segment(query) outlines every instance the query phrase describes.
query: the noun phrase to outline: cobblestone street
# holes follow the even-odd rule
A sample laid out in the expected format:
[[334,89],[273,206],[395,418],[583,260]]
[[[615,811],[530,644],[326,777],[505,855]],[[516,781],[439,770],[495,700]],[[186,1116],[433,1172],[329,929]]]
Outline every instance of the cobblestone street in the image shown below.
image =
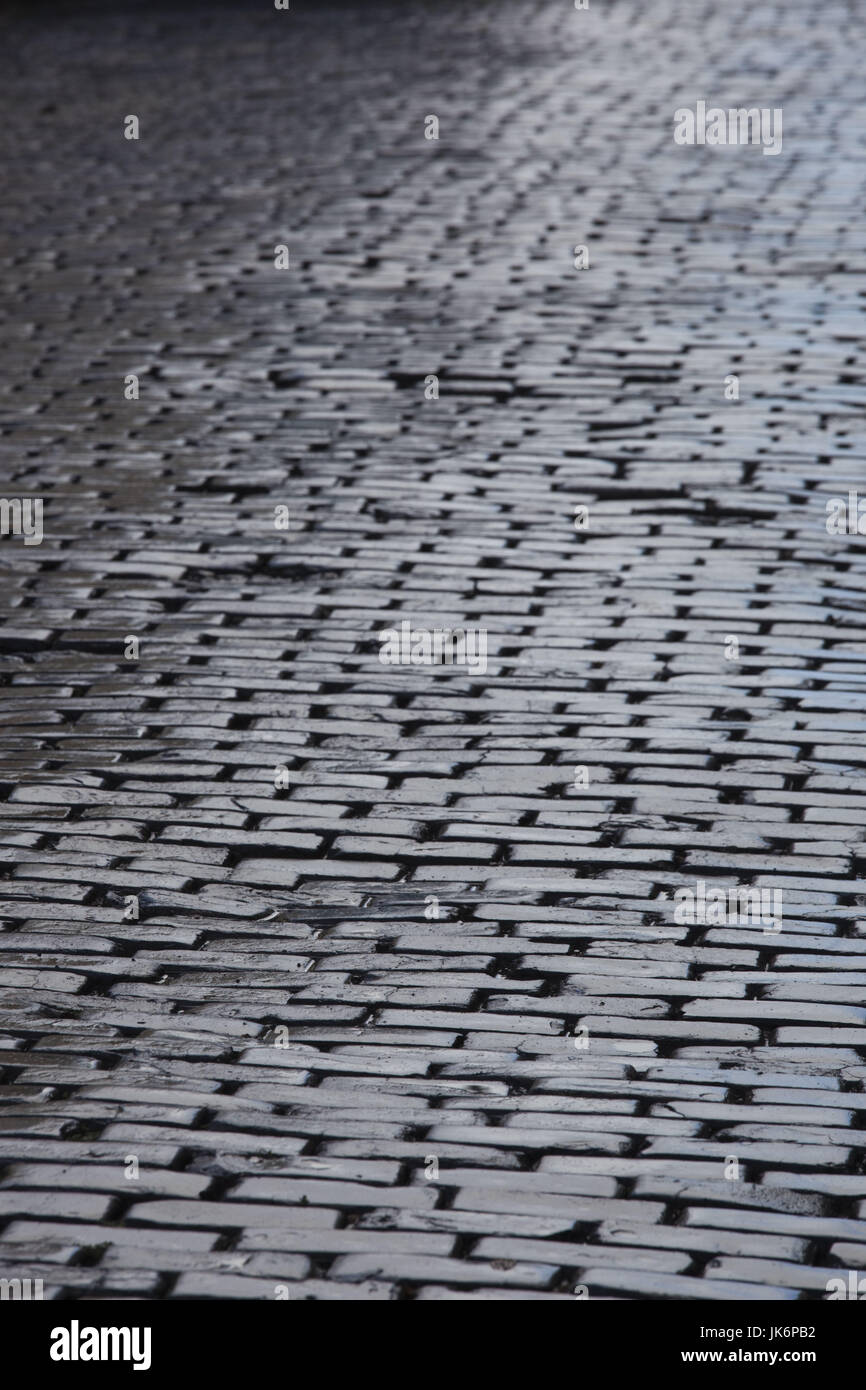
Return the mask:
[[[866,1269],[866,649],[864,456],[864,5],[702,0],[531,0],[196,4],[6,8],[2,16],[0,448],[5,499],[44,498],[44,537],[0,537],[0,961],[0,1277],[41,1280],[50,1299],[824,1300],[830,1279]],[[782,150],[675,144],[674,111],[706,105],[784,109]],[[486,633],[486,664],[384,664],[382,633],[412,629]],[[831,534],[827,504],[848,518]]]

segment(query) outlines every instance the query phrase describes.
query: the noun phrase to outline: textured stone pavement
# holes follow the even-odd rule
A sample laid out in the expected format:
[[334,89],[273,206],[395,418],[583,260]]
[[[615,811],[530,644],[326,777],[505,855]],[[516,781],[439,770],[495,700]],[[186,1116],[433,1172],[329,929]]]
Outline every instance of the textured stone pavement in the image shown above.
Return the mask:
[[[822,1299],[830,1276],[866,1268],[866,997],[864,539],[827,533],[825,504],[863,481],[863,34],[857,6],[594,0],[586,13],[561,0],[269,6],[36,7],[8,13],[2,85],[0,444],[6,498],[44,497],[44,542],[2,537],[2,1066],[0,1274],[44,1279],[46,1297],[419,1299],[657,1298]],[[674,145],[673,110],[696,102],[784,108],[783,153]],[[488,669],[381,665],[379,631],[401,624],[487,629]],[[782,925],[675,921],[674,892],[697,884],[781,891]],[[122,138],[127,113],[140,116],[140,140]]]

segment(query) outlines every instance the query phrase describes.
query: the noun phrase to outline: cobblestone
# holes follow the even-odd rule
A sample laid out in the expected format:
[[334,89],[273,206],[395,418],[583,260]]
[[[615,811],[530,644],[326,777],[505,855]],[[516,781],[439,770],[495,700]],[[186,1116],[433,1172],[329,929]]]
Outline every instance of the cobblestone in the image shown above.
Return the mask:
[[[862,484],[863,428],[861,33],[843,1],[719,7],[706,0],[594,0],[587,12],[557,0],[261,4],[93,5],[14,10],[2,81],[0,259],[11,290],[0,336],[0,446],[7,497],[44,499],[44,538],[0,535],[0,785],[0,1274],[43,1279],[47,1299],[571,1299],[809,1300],[866,1258],[866,860],[862,844],[866,565],[859,535],[828,533],[826,505]],[[785,108],[782,152],[675,146],[674,110],[707,94],[731,104]],[[383,664],[380,632],[413,627],[485,632],[486,667]],[[781,922],[677,919],[678,892],[709,888],[781,891]],[[140,139],[123,139],[126,112],[140,116]]]

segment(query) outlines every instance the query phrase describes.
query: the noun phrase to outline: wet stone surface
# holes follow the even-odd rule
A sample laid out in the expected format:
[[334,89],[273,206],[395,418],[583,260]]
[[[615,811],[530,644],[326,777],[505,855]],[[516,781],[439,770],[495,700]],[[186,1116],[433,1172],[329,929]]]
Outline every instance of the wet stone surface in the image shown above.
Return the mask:
[[[42,544],[2,536],[0,1273],[44,1280],[46,1297],[395,1299],[590,1298],[821,1299],[833,1274],[862,1266],[866,1249],[866,928],[864,843],[864,539],[826,530],[827,505],[863,478],[861,36],[848,5],[805,3],[760,7],[624,0],[577,12],[564,0],[273,8],[259,5],[21,11],[2,68],[0,256],[9,293],[0,342],[0,447],[5,497],[44,499]],[[783,150],[676,146],[672,113],[700,99],[785,110]],[[487,665],[382,664],[381,631],[417,628],[486,633]],[[744,922],[712,911],[677,921],[677,890],[752,889],[767,916]]]

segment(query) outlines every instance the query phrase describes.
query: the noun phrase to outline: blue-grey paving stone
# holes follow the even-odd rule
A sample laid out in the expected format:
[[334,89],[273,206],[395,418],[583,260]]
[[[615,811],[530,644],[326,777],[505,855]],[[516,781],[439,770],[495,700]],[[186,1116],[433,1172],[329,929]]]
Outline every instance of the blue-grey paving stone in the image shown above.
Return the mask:
[[218,1230],[225,1228],[268,1227],[276,1222],[284,1224],[331,1227],[336,1222],[336,1212],[320,1205],[291,1209],[284,1206],[274,1207],[237,1202],[159,1200],[136,1203],[125,1213],[127,1221],[182,1227],[190,1226]]
[[424,1212],[390,1209],[386,1207],[376,1209],[360,1216],[357,1223],[359,1229],[375,1229],[474,1235],[483,1233],[508,1234],[538,1237],[568,1234],[574,1225],[573,1219],[567,1215],[506,1213],[501,1211],[482,1212],[462,1209],[447,1209]]
[[42,1298],[46,1300],[68,1299],[80,1291],[90,1291],[100,1296],[123,1298],[157,1298],[161,1280],[159,1272],[149,1269],[116,1270],[68,1267],[59,1269],[33,1261],[19,1266],[5,1263],[2,1277],[43,1280]]
[[[275,1177],[243,1178],[230,1194],[230,1200],[312,1204],[316,1206],[340,1204],[350,1208],[381,1204],[384,1194],[383,1187],[347,1181],[339,1182],[312,1178],[292,1180]],[[388,1204],[397,1207],[416,1207],[429,1208],[435,1205],[438,1194],[431,1183],[424,1187],[408,1187],[390,1186],[387,1191]]]
[[[851,1123],[852,1112],[841,1106],[830,1109],[780,1103],[768,1106],[762,1110],[761,1121],[767,1125],[777,1124],[789,1126],[831,1125],[844,1126]],[[752,1113],[747,1105],[721,1104],[676,1099],[653,1107],[651,1113],[667,1116],[677,1115],[713,1123],[726,1122],[749,1121]],[[773,1137],[770,1129],[766,1137]]]
[[327,1231],[304,1231],[244,1232],[234,1247],[239,1251],[250,1252],[291,1250],[321,1255],[376,1251],[420,1256],[427,1255],[450,1255],[456,1242],[452,1235],[420,1232],[416,1230],[404,1231],[387,1231],[371,1227],[355,1228]]
[[683,1202],[698,1201],[725,1203],[732,1201],[737,1207],[752,1207],[804,1214],[823,1215],[829,1211],[829,1204],[821,1195],[794,1190],[781,1186],[776,1187],[757,1185],[740,1179],[735,1187],[734,1181],[691,1181],[674,1176],[667,1178],[655,1176],[638,1177],[634,1185],[635,1194],[642,1197],[662,1197]]
[[706,1226],[797,1235],[805,1239],[828,1238],[857,1241],[866,1233],[866,1225],[855,1218],[842,1218],[823,1216],[794,1214],[783,1212],[738,1210],[732,1224],[732,1214],[721,1209],[707,1206],[687,1207],[683,1219],[686,1225]]
[[[49,1141],[4,1135],[0,1140],[0,1162],[7,1163],[14,1161],[30,1160],[41,1169],[50,1167],[58,1162],[78,1163],[88,1161],[98,1163],[117,1162],[120,1169],[130,1148],[128,1143],[102,1139],[86,1143],[67,1139],[53,1144]],[[181,1145],[152,1143],[148,1139],[141,1142],[141,1130],[133,1130],[137,1142],[136,1153],[140,1163],[151,1165],[153,1173],[163,1173],[181,1157]]]
[[802,1259],[807,1254],[808,1240],[777,1236],[763,1232],[751,1234],[735,1228],[727,1231],[643,1225],[626,1220],[603,1222],[596,1232],[602,1242],[623,1243],[627,1245],[648,1245],[654,1250],[671,1249],[699,1252],[725,1253],[794,1260]]
[[[329,1140],[322,1145],[322,1153],[352,1156],[384,1156],[422,1165],[430,1149],[426,1140],[412,1142],[396,1139],[371,1138],[367,1140]],[[491,1169],[502,1170],[514,1170],[520,1167],[520,1154],[492,1146],[488,1147],[439,1141],[436,1145],[436,1155],[440,1162],[459,1164],[483,1163]]]
[[287,1255],[282,1257],[283,1267],[279,1274],[267,1278],[261,1277],[193,1271],[184,1271],[176,1282],[170,1296],[174,1299],[195,1298],[273,1300],[278,1296],[276,1286],[286,1280],[293,1282],[304,1278],[310,1271],[310,1264],[304,1257]]
[[[736,1146],[740,1160],[763,1165],[784,1162],[794,1163],[802,1159],[812,1166],[819,1164],[827,1171],[847,1166],[850,1161],[850,1148],[841,1146],[835,1148],[824,1144],[810,1145],[807,1155],[800,1153],[798,1143],[792,1139],[787,1142],[762,1141],[757,1139],[745,1140],[739,1133]],[[643,1156],[650,1158],[665,1156],[676,1158],[712,1158],[716,1163],[724,1164],[730,1152],[730,1143],[697,1139],[651,1138],[642,1151]]]
[[473,1252],[473,1258],[497,1260],[553,1260],[562,1268],[580,1269],[589,1264],[650,1271],[658,1273],[682,1273],[689,1267],[691,1257],[686,1253],[611,1246],[601,1249],[596,1245],[514,1237],[504,1238],[485,1237],[479,1241]]
[[28,1190],[3,1190],[0,1194],[0,1215],[3,1219],[28,1217],[67,1218],[91,1221],[97,1221],[108,1217],[113,1205],[113,1199],[100,1193],[81,1192],[64,1190],[45,1190],[37,1188]]
[[626,1205],[644,1219],[660,1219],[664,1209],[663,1204],[642,1201],[627,1203],[607,1198],[587,1198],[557,1193],[539,1192],[532,1190],[500,1191],[461,1187],[454,1199],[453,1208],[485,1212],[501,1212],[520,1215],[569,1217],[571,1221],[598,1221],[626,1214]]
[[556,1271],[556,1263],[534,1263],[522,1261],[483,1262],[479,1260],[463,1261],[436,1256],[420,1257],[372,1252],[340,1256],[331,1268],[331,1277],[345,1281],[376,1278],[387,1278],[418,1282],[437,1277],[444,1283],[513,1286],[539,1289],[549,1285]]
[[416,1295],[416,1301],[468,1301],[472,1302],[505,1301],[531,1301],[535,1300],[554,1301],[573,1301],[573,1295],[554,1293],[536,1293],[524,1290],[487,1289],[481,1290],[459,1290],[438,1285],[430,1285],[419,1288]]
[[827,1281],[837,1275],[838,1267],[819,1268],[809,1264],[795,1264],[769,1259],[740,1258],[735,1256],[722,1256],[709,1262],[706,1272],[707,1277],[714,1280],[734,1280],[742,1282],[758,1281],[810,1292],[826,1293]]
[[51,1188],[59,1192],[82,1192],[86,1191],[111,1192],[125,1196],[144,1194],[166,1196],[195,1197],[200,1195],[208,1185],[209,1180],[192,1173],[177,1172],[166,1169],[149,1169],[145,1160],[136,1153],[139,1163],[139,1174],[134,1180],[124,1176],[125,1157],[118,1156],[116,1164],[110,1167],[106,1165],[13,1164],[3,1170],[0,1189],[22,1189]]
[[79,1247],[122,1246],[142,1250],[162,1249],[198,1252],[211,1250],[217,1237],[209,1232],[195,1230],[130,1228],[114,1225],[110,1227],[67,1222],[21,1220],[14,1222],[4,1230],[4,1242],[9,1242],[14,1251],[21,1242],[43,1252],[39,1258],[51,1258],[47,1251],[55,1250],[59,1259],[67,1260]]
[[629,1146],[629,1139],[622,1133],[607,1134],[597,1127],[597,1121],[583,1131],[576,1126],[558,1131],[529,1127],[525,1130],[492,1133],[494,1126],[440,1125],[431,1127],[427,1136],[432,1145],[439,1141],[488,1146],[495,1142],[516,1150],[545,1151],[558,1147],[580,1147],[620,1154]]
[[598,1292],[608,1291],[654,1299],[741,1300],[777,1301],[797,1298],[797,1291],[783,1286],[742,1280],[721,1280],[708,1277],[698,1279],[680,1275],[643,1273],[637,1270],[628,1272],[597,1267],[584,1269],[581,1274],[581,1280],[588,1288],[590,1299]]
[[398,1296],[398,1286],[377,1280],[365,1280],[350,1284],[341,1284],[332,1280],[295,1278],[282,1288],[283,1280],[272,1277],[266,1279],[208,1275],[184,1275],[175,1287],[173,1297],[230,1299],[237,1298],[270,1299],[293,1301],[311,1300],[340,1301],[388,1301]]
[[833,1244],[830,1248],[829,1255],[841,1265],[847,1268],[862,1268],[866,1255],[866,1243],[856,1243],[841,1241]]

